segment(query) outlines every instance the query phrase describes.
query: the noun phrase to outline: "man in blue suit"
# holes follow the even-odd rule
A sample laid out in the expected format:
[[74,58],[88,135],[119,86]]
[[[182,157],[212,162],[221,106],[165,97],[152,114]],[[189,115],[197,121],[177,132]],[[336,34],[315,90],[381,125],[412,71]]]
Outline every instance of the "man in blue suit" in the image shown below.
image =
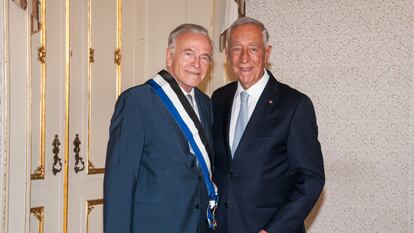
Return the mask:
[[213,49],[207,30],[201,26],[192,24],[182,24],[170,33],[166,55],[167,70],[163,70],[145,84],[128,89],[119,96],[111,122],[104,179],[104,233],[206,233],[214,221],[212,217],[215,202],[217,198],[215,185],[211,182],[212,138],[212,111],[209,97],[196,88],[208,72]]
[[213,129],[215,156],[213,179],[218,186],[220,199],[217,211],[217,221],[218,227],[215,233],[305,233],[304,221],[316,202],[324,186],[324,171],[321,149],[317,138],[318,134],[315,112],[311,101],[307,96],[292,88],[277,81],[270,71],[265,70],[272,48],[268,43],[269,39],[268,32],[262,23],[254,19],[245,17],[237,20],[228,31],[226,54],[238,81],[229,84],[215,91],[212,96],[214,124]]

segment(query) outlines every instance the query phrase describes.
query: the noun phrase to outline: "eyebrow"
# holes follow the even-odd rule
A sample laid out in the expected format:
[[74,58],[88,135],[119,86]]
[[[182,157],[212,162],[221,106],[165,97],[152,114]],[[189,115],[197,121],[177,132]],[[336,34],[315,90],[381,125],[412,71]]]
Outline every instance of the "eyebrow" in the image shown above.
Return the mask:
[[[234,43],[229,46],[231,47],[241,47],[239,46],[243,47],[244,45],[243,45],[239,43]],[[260,46],[260,44],[255,42],[251,42],[253,43],[250,43],[246,45],[245,46],[248,46],[246,47],[251,46]]]
[[[186,49],[182,51],[185,52],[189,52],[196,53],[193,49],[189,48]],[[207,53],[203,53],[205,54],[201,54],[200,56],[207,56],[211,61],[211,55]]]
[[182,51],[185,52],[191,52],[195,53],[195,51],[193,49],[189,48],[186,49]]

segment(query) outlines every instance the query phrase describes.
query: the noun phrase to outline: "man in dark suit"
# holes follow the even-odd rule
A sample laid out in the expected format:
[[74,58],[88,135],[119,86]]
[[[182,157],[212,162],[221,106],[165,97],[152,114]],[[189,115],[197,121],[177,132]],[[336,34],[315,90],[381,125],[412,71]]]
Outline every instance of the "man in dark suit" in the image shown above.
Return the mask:
[[104,179],[104,233],[207,233],[209,228],[207,214],[212,212],[208,206],[217,199],[215,185],[211,182],[212,134],[212,113],[209,97],[196,88],[208,72],[213,49],[207,30],[199,25],[183,24],[170,33],[166,56],[167,70],[163,70],[145,84],[128,89],[119,96],[111,122]]
[[229,29],[226,50],[227,57],[238,80],[216,90],[212,96],[214,124],[213,129],[215,152],[213,179],[218,186],[220,199],[217,211],[217,221],[218,227],[215,233],[305,233],[304,221],[316,202],[324,186],[324,173],[321,149],[317,137],[318,136],[316,119],[312,102],[307,96],[292,88],[277,81],[270,71],[265,70],[272,48],[268,43],[269,38],[267,30],[262,23],[254,19],[245,17],[237,20]]

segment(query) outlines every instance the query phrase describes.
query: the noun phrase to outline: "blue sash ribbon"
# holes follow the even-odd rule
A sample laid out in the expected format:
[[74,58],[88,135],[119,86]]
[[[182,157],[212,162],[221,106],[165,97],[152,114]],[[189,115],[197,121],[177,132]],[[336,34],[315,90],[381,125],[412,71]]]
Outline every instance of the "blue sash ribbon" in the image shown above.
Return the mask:
[[209,205],[207,209],[207,217],[210,229],[215,229],[217,225],[215,218],[215,211],[217,207],[218,199],[217,189],[211,179],[210,156],[210,150],[200,122],[191,106],[173,77],[167,72],[167,71],[162,70],[152,79],[147,82],[159,97],[178,125],[192,148],[197,159],[203,175],[205,184],[207,188],[209,199]]

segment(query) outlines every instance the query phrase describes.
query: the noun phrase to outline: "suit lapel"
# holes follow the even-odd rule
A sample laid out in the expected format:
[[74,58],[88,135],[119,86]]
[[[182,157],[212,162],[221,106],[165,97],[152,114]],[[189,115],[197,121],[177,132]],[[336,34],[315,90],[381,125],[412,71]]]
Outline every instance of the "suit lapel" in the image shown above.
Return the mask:
[[244,150],[244,149],[248,144],[251,140],[255,133],[259,128],[261,120],[267,114],[270,109],[273,109],[271,105],[275,104],[277,101],[277,97],[278,87],[277,82],[272,74],[268,72],[270,77],[261,95],[251,116],[243,134],[238,147],[235,153],[234,159],[237,159],[237,154]]
[[204,102],[202,101],[201,100],[200,94],[198,89],[194,88],[195,100],[197,104],[198,110],[199,111],[200,123],[201,123],[203,128],[204,128],[205,130],[208,125],[208,119],[206,119],[207,117],[207,110]]
[[230,125],[232,108],[235,93],[237,89],[237,82],[235,82],[231,87],[225,100],[223,110],[224,108],[223,127],[223,133],[225,140],[225,146],[228,157],[231,161],[232,158],[230,145],[229,140]]

